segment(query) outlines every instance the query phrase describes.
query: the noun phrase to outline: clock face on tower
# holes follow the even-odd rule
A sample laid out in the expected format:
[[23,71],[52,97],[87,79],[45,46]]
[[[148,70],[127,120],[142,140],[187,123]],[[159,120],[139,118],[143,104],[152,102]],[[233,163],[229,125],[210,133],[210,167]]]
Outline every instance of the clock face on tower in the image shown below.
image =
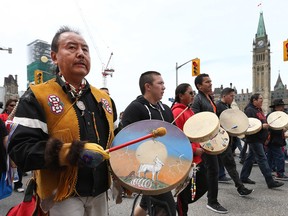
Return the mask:
[[264,46],[264,42],[265,41],[261,40],[260,41],[259,40],[257,44],[258,46],[259,47],[263,47]]

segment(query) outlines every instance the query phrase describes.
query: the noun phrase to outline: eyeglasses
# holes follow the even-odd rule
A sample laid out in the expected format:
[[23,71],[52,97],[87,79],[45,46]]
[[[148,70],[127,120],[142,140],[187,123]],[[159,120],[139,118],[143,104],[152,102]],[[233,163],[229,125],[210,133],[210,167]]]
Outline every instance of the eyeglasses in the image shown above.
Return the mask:
[[192,96],[194,96],[194,92],[186,92]]

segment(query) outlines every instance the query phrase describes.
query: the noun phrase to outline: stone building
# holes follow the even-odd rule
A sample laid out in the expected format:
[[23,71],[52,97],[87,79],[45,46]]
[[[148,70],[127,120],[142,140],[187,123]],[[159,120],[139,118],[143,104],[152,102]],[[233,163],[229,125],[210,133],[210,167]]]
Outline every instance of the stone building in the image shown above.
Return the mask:
[[18,88],[18,84],[17,75],[15,75],[15,79],[12,75],[8,75],[10,76],[4,78],[4,86],[6,93],[5,91],[5,96],[4,100],[5,102],[9,99],[19,99]]
[[9,77],[4,77],[4,86],[2,87],[0,87],[0,105],[1,103],[3,104],[3,108],[0,107],[0,112],[2,112],[2,111],[5,106],[7,100],[12,99],[19,99],[18,84],[17,75],[15,75],[15,79],[12,75],[7,76]]
[[[288,103],[288,94],[287,85],[284,85],[281,79],[280,72],[277,80],[273,90],[271,90],[271,71],[270,42],[267,35],[264,22],[263,11],[260,14],[257,31],[253,40],[252,47],[253,45],[252,66],[252,92],[249,92],[248,87],[245,92],[242,88],[241,93],[237,91],[236,87],[234,87],[236,95],[235,97],[235,101],[239,109],[243,111],[249,101],[252,94],[256,93],[260,93],[263,97],[263,106],[262,106],[264,113],[268,113],[270,110],[269,105],[270,107],[272,99],[280,98],[284,99],[285,102]],[[219,88],[215,88],[214,91],[215,99],[218,99],[223,88],[223,85]],[[232,83],[230,83],[230,87],[232,88]]]
[[280,74],[279,72],[278,78],[275,85],[274,86],[274,91],[271,92],[271,98],[272,102],[273,100],[278,98],[282,98],[287,105],[288,103],[288,91],[286,83],[285,85],[284,85],[281,78]]

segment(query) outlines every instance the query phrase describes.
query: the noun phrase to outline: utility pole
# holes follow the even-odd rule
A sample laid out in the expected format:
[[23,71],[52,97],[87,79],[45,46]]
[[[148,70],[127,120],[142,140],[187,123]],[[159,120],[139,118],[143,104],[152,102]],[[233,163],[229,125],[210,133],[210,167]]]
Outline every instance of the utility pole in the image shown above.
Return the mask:
[[176,88],[178,85],[178,69],[185,65],[193,60],[193,59],[190,60],[184,63],[179,66],[178,65],[177,61],[176,63]]

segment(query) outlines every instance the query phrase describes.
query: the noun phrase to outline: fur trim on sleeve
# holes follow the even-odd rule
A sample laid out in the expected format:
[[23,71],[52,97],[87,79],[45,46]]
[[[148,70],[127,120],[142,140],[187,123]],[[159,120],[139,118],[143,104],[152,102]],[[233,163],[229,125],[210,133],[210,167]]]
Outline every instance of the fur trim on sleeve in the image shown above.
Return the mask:
[[82,141],[73,141],[71,144],[70,150],[68,156],[67,154],[67,159],[70,165],[75,166],[77,166],[80,158],[80,153],[83,151],[84,147],[84,146],[86,142]]
[[59,160],[59,153],[63,145],[63,142],[58,139],[52,138],[50,138],[47,142],[45,150],[44,159],[45,157],[45,164],[47,168],[56,169],[60,167]]

